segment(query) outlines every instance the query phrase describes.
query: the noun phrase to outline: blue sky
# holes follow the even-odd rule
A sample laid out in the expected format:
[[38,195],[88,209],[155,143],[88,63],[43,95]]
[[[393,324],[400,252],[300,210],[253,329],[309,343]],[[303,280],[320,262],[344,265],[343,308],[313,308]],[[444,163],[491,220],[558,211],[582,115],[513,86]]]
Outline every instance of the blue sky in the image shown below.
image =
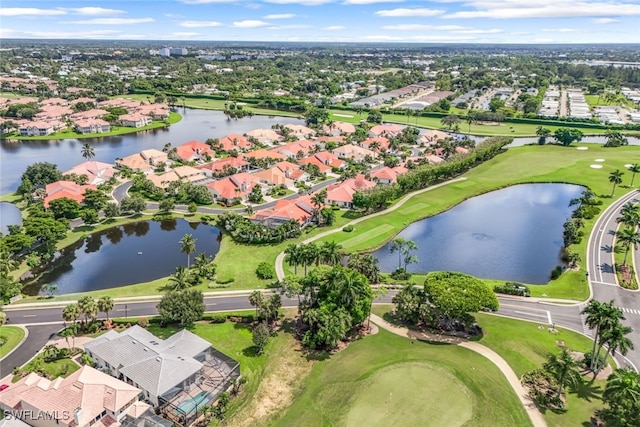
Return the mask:
[[100,1],[67,0],[2,0],[0,11],[0,38],[40,38],[114,39],[272,41],[397,42],[456,43],[640,43],[640,0],[445,0],[423,1],[395,0],[117,0]]

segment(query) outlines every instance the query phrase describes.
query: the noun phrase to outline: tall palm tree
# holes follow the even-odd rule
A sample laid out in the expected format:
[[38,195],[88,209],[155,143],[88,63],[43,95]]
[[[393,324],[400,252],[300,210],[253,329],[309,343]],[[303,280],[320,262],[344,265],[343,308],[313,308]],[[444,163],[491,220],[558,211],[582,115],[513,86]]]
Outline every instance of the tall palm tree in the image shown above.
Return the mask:
[[256,307],[256,319],[258,316],[258,312],[260,307],[263,305],[264,301],[264,297],[261,291],[256,290],[249,295],[249,301],[251,305]]
[[640,173],[640,164],[639,164],[635,163],[637,164],[632,164],[632,165],[628,167],[628,169],[632,174],[632,179],[630,185],[632,187],[633,187],[634,179],[636,174],[639,173]]
[[323,243],[320,249],[320,255],[322,262],[331,265],[337,265],[341,263],[343,253],[341,252],[342,246],[333,241],[329,242],[323,242]]
[[556,391],[556,397],[560,398],[563,390],[566,385],[575,386],[580,383],[581,377],[577,362],[572,357],[567,349],[563,349],[559,355],[553,354],[549,354],[546,361],[543,366],[545,370],[549,372],[556,380],[558,384],[558,388]]
[[381,282],[380,269],[378,265],[379,260],[370,253],[357,253],[349,256],[348,267],[362,274],[369,279],[370,283],[377,284]]
[[311,198],[311,201],[314,207],[313,214],[319,225],[321,221],[320,208],[324,205],[326,198],[328,190],[324,189],[314,194]]
[[602,336],[603,332],[611,328],[624,318],[622,310],[615,306],[613,302],[603,303],[593,298],[584,309],[581,314],[587,314],[585,322],[590,329],[594,329],[594,342],[591,354],[591,360],[590,369],[595,370],[597,361],[602,343]]
[[320,257],[320,251],[317,245],[313,242],[312,242],[305,245],[301,245],[302,249],[302,263],[304,267],[305,271],[305,277],[307,273],[307,266],[314,264],[319,265]]
[[196,249],[196,239],[190,234],[185,234],[179,242],[181,247],[180,251],[187,254],[187,269],[190,265],[190,256]]
[[632,202],[628,202],[621,208],[620,215],[616,221],[620,223],[624,224],[634,229],[640,224],[640,204],[633,204]]
[[62,311],[62,316],[65,321],[65,322],[69,322],[74,323],[79,319],[80,315],[80,311],[79,307],[77,303],[72,303],[65,306]]
[[297,274],[297,266],[303,263],[301,258],[302,250],[298,245],[294,244],[289,244],[284,252],[288,256],[287,260],[290,265],[294,267],[294,274],[298,275]]
[[625,228],[616,232],[616,239],[625,250],[625,255],[623,261],[623,265],[627,265],[627,257],[631,247],[636,248],[640,242],[640,232],[636,232],[633,228]]
[[84,326],[88,325],[89,321],[93,321],[97,315],[98,311],[97,303],[92,297],[88,296],[84,296],[79,299],[77,303],[79,308],[80,313],[84,318]]
[[624,356],[631,350],[634,348],[632,341],[625,336],[633,331],[630,327],[618,323],[618,324],[603,333],[602,341],[607,347],[607,351],[604,358],[605,362],[610,354],[614,354],[617,351]]
[[613,197],[615,190],[616,186],[622,183],[622,176],[624,173],[617,169],[609,174],[609,180],[613,185],[611,196],[612,197]]
[[170,275],[168,280],[173,286],[175,290],[184,290],[192,286],[189,280],[189,270],[182,266],[177,266],[175,272]]
[[199,277],[203,277],[207,275],[207,267],[211,260],[205,253],[200,253],[195,257],[194,262],[194,266],[197,270]]
[[88,143],[84,143],[82,147],[81,152],[82,157],[88,160],[93,159],[91,158],[95,157],[95,152],[93,147]]
[[605,402],[629,402],[640,403],[640,374],[629,368],[620,368],[622,369],[617,369],[607,378],[607,382],[602,397]]
[[114,305],[114,301],[113,300],[110,296],[106,295],[101,297],[100,297],[97,302],[97,308],[99,312],[104,312],[106,316],[107,320],[109,320],[109,311],[113,310]]

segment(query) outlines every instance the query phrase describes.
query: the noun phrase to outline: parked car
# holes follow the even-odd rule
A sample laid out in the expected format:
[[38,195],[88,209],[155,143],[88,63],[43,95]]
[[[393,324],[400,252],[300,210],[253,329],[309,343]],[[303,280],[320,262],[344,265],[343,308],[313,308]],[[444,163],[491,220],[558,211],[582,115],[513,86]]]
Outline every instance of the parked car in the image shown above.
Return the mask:
[[1,386],[0,384],[0,391],[2,391],[8,388],[10,386],[6,384],[2,384]]

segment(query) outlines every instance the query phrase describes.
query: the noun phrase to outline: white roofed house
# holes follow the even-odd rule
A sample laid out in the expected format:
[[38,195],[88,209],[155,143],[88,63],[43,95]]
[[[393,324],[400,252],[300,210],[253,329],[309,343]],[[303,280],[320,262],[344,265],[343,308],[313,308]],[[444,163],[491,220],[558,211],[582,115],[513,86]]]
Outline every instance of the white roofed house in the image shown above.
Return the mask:
[[239,376],[239,367],[238,362],[212,348],[209,342],[186,330],[179,331],[164,341],[137,325],[120,332],[112,330],[85,345],[85,351],[103,371],[142,390],[143,397],[160,411],[166,418],[179,425],[189,425],[202,415],[203,408],[215,400],[218,395],[229,387],[232,380]]
[[134,128],[143,127],[149,125],[153,122],[150,116],[143,115],[138,113],[134,113],[132,114],[126,114],[119,117],[120,122],[122,127],[136,127]]

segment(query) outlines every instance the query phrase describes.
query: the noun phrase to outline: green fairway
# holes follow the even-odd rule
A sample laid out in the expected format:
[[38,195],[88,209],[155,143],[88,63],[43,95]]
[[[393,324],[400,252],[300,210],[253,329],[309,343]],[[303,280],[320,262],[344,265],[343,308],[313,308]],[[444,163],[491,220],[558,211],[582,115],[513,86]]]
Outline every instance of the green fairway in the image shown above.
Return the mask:
[[[517,397],[499,370],[487,359],[466,349],[450,345],[437,345],[411,340],[381,330],[376,334],[354,342],[342,351],[316,363],[292,405],[274,425],[279,426],[303,426],[307,427],[336,425],[361,426],[375,425],[430,426],[529,426],[530,422]],[[385,404],[386,399],[396,407]]]
[[473,416],[473,402],[466,387],[447,371],[426,363],[400,363],[382,369],[368,379],[356,396],[347,418],[347,426],[389,426],[393,425],[414,426],[445,426],[454,427],[463,425]]
[[22,328],[14,326],[9,326],[5,325],[0,327],[0,339],[3,343],[0,347],[0,358],[4,357],[21,343],[25,336],[25,330]]

